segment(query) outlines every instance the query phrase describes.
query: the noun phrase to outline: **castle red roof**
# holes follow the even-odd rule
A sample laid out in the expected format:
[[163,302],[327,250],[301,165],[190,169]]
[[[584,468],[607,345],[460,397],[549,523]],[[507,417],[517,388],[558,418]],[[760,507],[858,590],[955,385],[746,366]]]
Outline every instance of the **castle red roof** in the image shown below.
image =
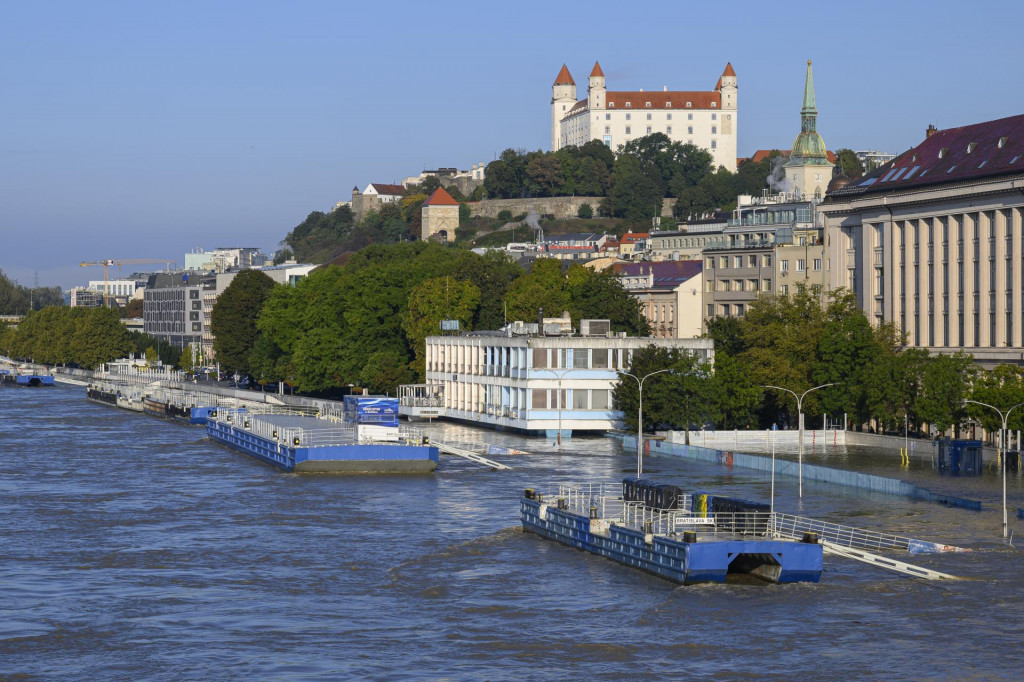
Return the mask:
[[575,82],[565,64],[564,63],[556,78],[554,85],[575,85]]
[[423,204],[423,206],[450,205],[458,206],[459,202],[454,199],[443,187],[438,187]]
[[730,61],[726,67],[722,75],[724,77],[728,76],[735,77],[737,75],[732,66]]
[[[655,91],[610,91],[606,93],[607,108],[612,109],[622,109],[626,108],[639,109],[649,108],[654,109],[718,109],[721,105],[721,96],[719,92]],[[647,107],[646,102],[650,102],[651,106]]]
[[590,75],[592,77],[605,77],[605,75],[600,67],[599,62],[595,61],[595,64],[592,71]]

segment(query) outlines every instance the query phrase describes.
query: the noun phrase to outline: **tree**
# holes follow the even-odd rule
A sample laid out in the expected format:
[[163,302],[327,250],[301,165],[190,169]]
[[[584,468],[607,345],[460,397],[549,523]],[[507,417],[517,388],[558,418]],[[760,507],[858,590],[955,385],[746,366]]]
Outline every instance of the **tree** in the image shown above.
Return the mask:
[[837,151],[836,170],[847,177],[853,179],[863,176],[864,168],[863,164],[854,151],[845,148]]
[[425,376],[425,340],[427,336],[439,334],[441,320],[459,320],[460,329],[471,330],[472,318],[480,303],[480,289],[470,282],[454,280],[450,277],[438,277],[425,280],[414,287],[410,292],[408,298],[408,307],[403,324],[403,328],[414,352],[414,372],[422,380]]
[[651,334],[648,319],[643,315],[639,301],[626,291],[617,277],[610,270],[599,274],[581,264],[572,264],[566,274],[571,312],[574,325],[578,327],[580,319],[609,319],[613,331],[623,331],[632,335],[645,336]]
[[664,189],[659,183],[637,158],[631,155],[623,154],[617,159],[612,180],[612,186],[608,196],[609,207],[613,215],[634,222],[642,222],[649,223],[652,217],[660,216]]
[[[1006,410],[1024,402],[1024,368],[1014,365],[1000,364],[990,371],[979,373],[970,392],[970,399],[992,405],[1006,413]],[[1002,421],[992,409],[974,405],[968,405],[968,412],[971,417],[980,421],[988,432],[994,432],[1002,428]],[[1024,408],[1017,408],[1010,413],[1008,428],[1015,430],[1024,429]]]
[[533,264],[529,273],[518,278],[509,285],[505,298],[508,320],[531,321],[537,319],[539,309],[543,309],[546,315],[552,317],[559,315],[570,307],[570,301],[560,262],[555,259],[537,259]]
[[144,352],[144,356],[146,361],[146,365],[150,367],[155,366],[157,363],[158,358],[156,349],[152,346],[148,346]]
[[[717,410],[710,367],[682,349],[669,349],[652,345],[634,351],[628,374],[644,380],[643,388],[644,428],[660,425],[683,429],[713,421]],[[639,394],[637,381],[620,372],[620,379],[613,390],[613,399],[616,409],[623,411],[627,427],[637,429]],[[647,376],[662,370],[672,370],[656,376]]]
[[714,372],[714,394],[717,400],[716,412],[720,418],[717,424],[718,428],[727,429],[753,428],[757,423],[756,411],[761,401],[762,389],[752,381],[749,368],[728,353],[718,350],[716,345]]
[[222,294],[218,298],[211,313],[211,330],[215,337],[213,345],[217,360],[226,371],[252,375],[250,358],[258,337],[257,319],[275,284],[269,276],[259,270],[243,270],[237,274]]
[[967,406],[963,401],[969,397],[969,390],[976,372],[972,356],[959,351],[951,355],[936,355],[924,367],[922,386],[916,402],[916,410],[922,420],[931,424],[939,431],[945,431],[952,427],[958,437],[960,427],[968,415]]
[[593,209],[589,203],[584,203],[580,205],[577,214],[578,218],[583,219],[589,219],[593,218]]

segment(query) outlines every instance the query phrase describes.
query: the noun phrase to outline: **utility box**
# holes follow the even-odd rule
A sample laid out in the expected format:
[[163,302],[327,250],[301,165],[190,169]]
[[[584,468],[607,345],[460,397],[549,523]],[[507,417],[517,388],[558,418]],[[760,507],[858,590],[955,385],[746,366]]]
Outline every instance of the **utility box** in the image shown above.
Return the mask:
[[938,440],[936,467],[940,472],[962,475],[976,476],[983,474],[982,451],[982,442],[978,440],[956,440],[947,438]]

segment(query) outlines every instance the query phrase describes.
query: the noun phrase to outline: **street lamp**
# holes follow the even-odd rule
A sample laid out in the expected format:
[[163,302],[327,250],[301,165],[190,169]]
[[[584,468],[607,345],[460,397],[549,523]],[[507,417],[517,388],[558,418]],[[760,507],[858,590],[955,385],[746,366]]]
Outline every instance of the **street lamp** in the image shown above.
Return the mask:
[[804,421],[802,409],[802,400],[807,394],[819,389],[835,385],[835,383],[828,383],[805,390],[804,394],[798,395],[793,391],[789,389],[781,387],[769,385],[761,386],[764,388],[768,388],[787,392],[793,395],[797,402],[799,431],[798,462],[799,497],[802,498],[802,462],[804,451]]
[[1007,538],[1007,511],[1006,488],[1006,467],[1004,453],[1002,453],[1003,439],[1005,438],[1007,429],[1007,423],[1011,412],[1018,407],[1021,407],[1024,403],[1019,403],[1009,408],[1005,413],[992,405],[978,401],[970,400],[965,400],[966,403],[973,403],[993,409],[999,414],[1002,421],[1002,429],[997,440],[997,461],[1001,464],[1002,472],[1002,501],[1003,507],[1002,534],[1003,538]]
[[558,406],[558,427],[556,439],[556,449],[560,449],[561,443],[563,399],[562,386],[562,378],[568,373],[582,368],[568,368],[560,370],[550,369],[546,370],[556,375],[558,382],[557,396]]
[[630,373],[624,372],[620,372],[621,375],[628,376],[632,378],[638,382],[639,401],[638,416],[638,432],[637,455],[637,476],[639,479],[642,475],[642,447],[643,443],[642,432],[643,427],[642,422],[643,409],[642,406],[642,390],[644,381],[651,376],[665,372],[671,372],[674,370],[668,368],[649,373],[641,378]]

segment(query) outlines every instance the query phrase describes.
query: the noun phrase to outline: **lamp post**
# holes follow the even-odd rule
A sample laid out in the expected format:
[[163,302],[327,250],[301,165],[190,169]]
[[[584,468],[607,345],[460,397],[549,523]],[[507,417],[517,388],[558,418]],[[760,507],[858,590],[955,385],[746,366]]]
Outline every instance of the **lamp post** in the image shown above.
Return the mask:
[[560,450],[561,443],[562,421],[563,398],[562,387],[562,378],[568,373],[582,368],[569,368],[560,370],[548,369],[548,371],[556,375],[558,382],[557,396],[558,406],[557,415],[558,413],[558,427],[556,439],[556,449]]
[[672,372],[672,369],[662,369],[648,374],[640,378],[632,374],[625,372],[620,372],[621,375],[628,376],[632,378],[638,382],[639,401],[638,414],[638,432],[637,455],[637,476],[639,479],[642,475],[642,450],[643,444],[642,431],[643,427],[642,420],[643,411],[642,404],[642,390],[644,381],[651,376],[665,372]]
[[798,454],[798,481],[799,497],[802,498],[802,462],[804,450],[804,421],[802,409],[802,400],[808,394],[819,389],[835,385],[835,383],[829,383],[811,388],[800,395],[789,389],[771,385],[764,385],[763,388],[768,388],[787,392],[793,395],[797,402],[798,412],[799,437]]
[[1002,504],[1003,508],[1002,529],[1002,534],[1003,538],[1007,538],[1007,511],[1006,488],[1006,467],[1004,453],[1002,452],[1003,442],[1007,429],[1007,423],[1011,412],[1018,407],[1021,407],[1024,403],[1019,403],[1011,407],[1004,412],[992,405],[978,401],[970,400],[965,400],[966,403],[972,403],[987,407],[994,410],[999,414],[1002,421],[1002,429],[997,440],[997,460],[1000,464],[1002,469]]

